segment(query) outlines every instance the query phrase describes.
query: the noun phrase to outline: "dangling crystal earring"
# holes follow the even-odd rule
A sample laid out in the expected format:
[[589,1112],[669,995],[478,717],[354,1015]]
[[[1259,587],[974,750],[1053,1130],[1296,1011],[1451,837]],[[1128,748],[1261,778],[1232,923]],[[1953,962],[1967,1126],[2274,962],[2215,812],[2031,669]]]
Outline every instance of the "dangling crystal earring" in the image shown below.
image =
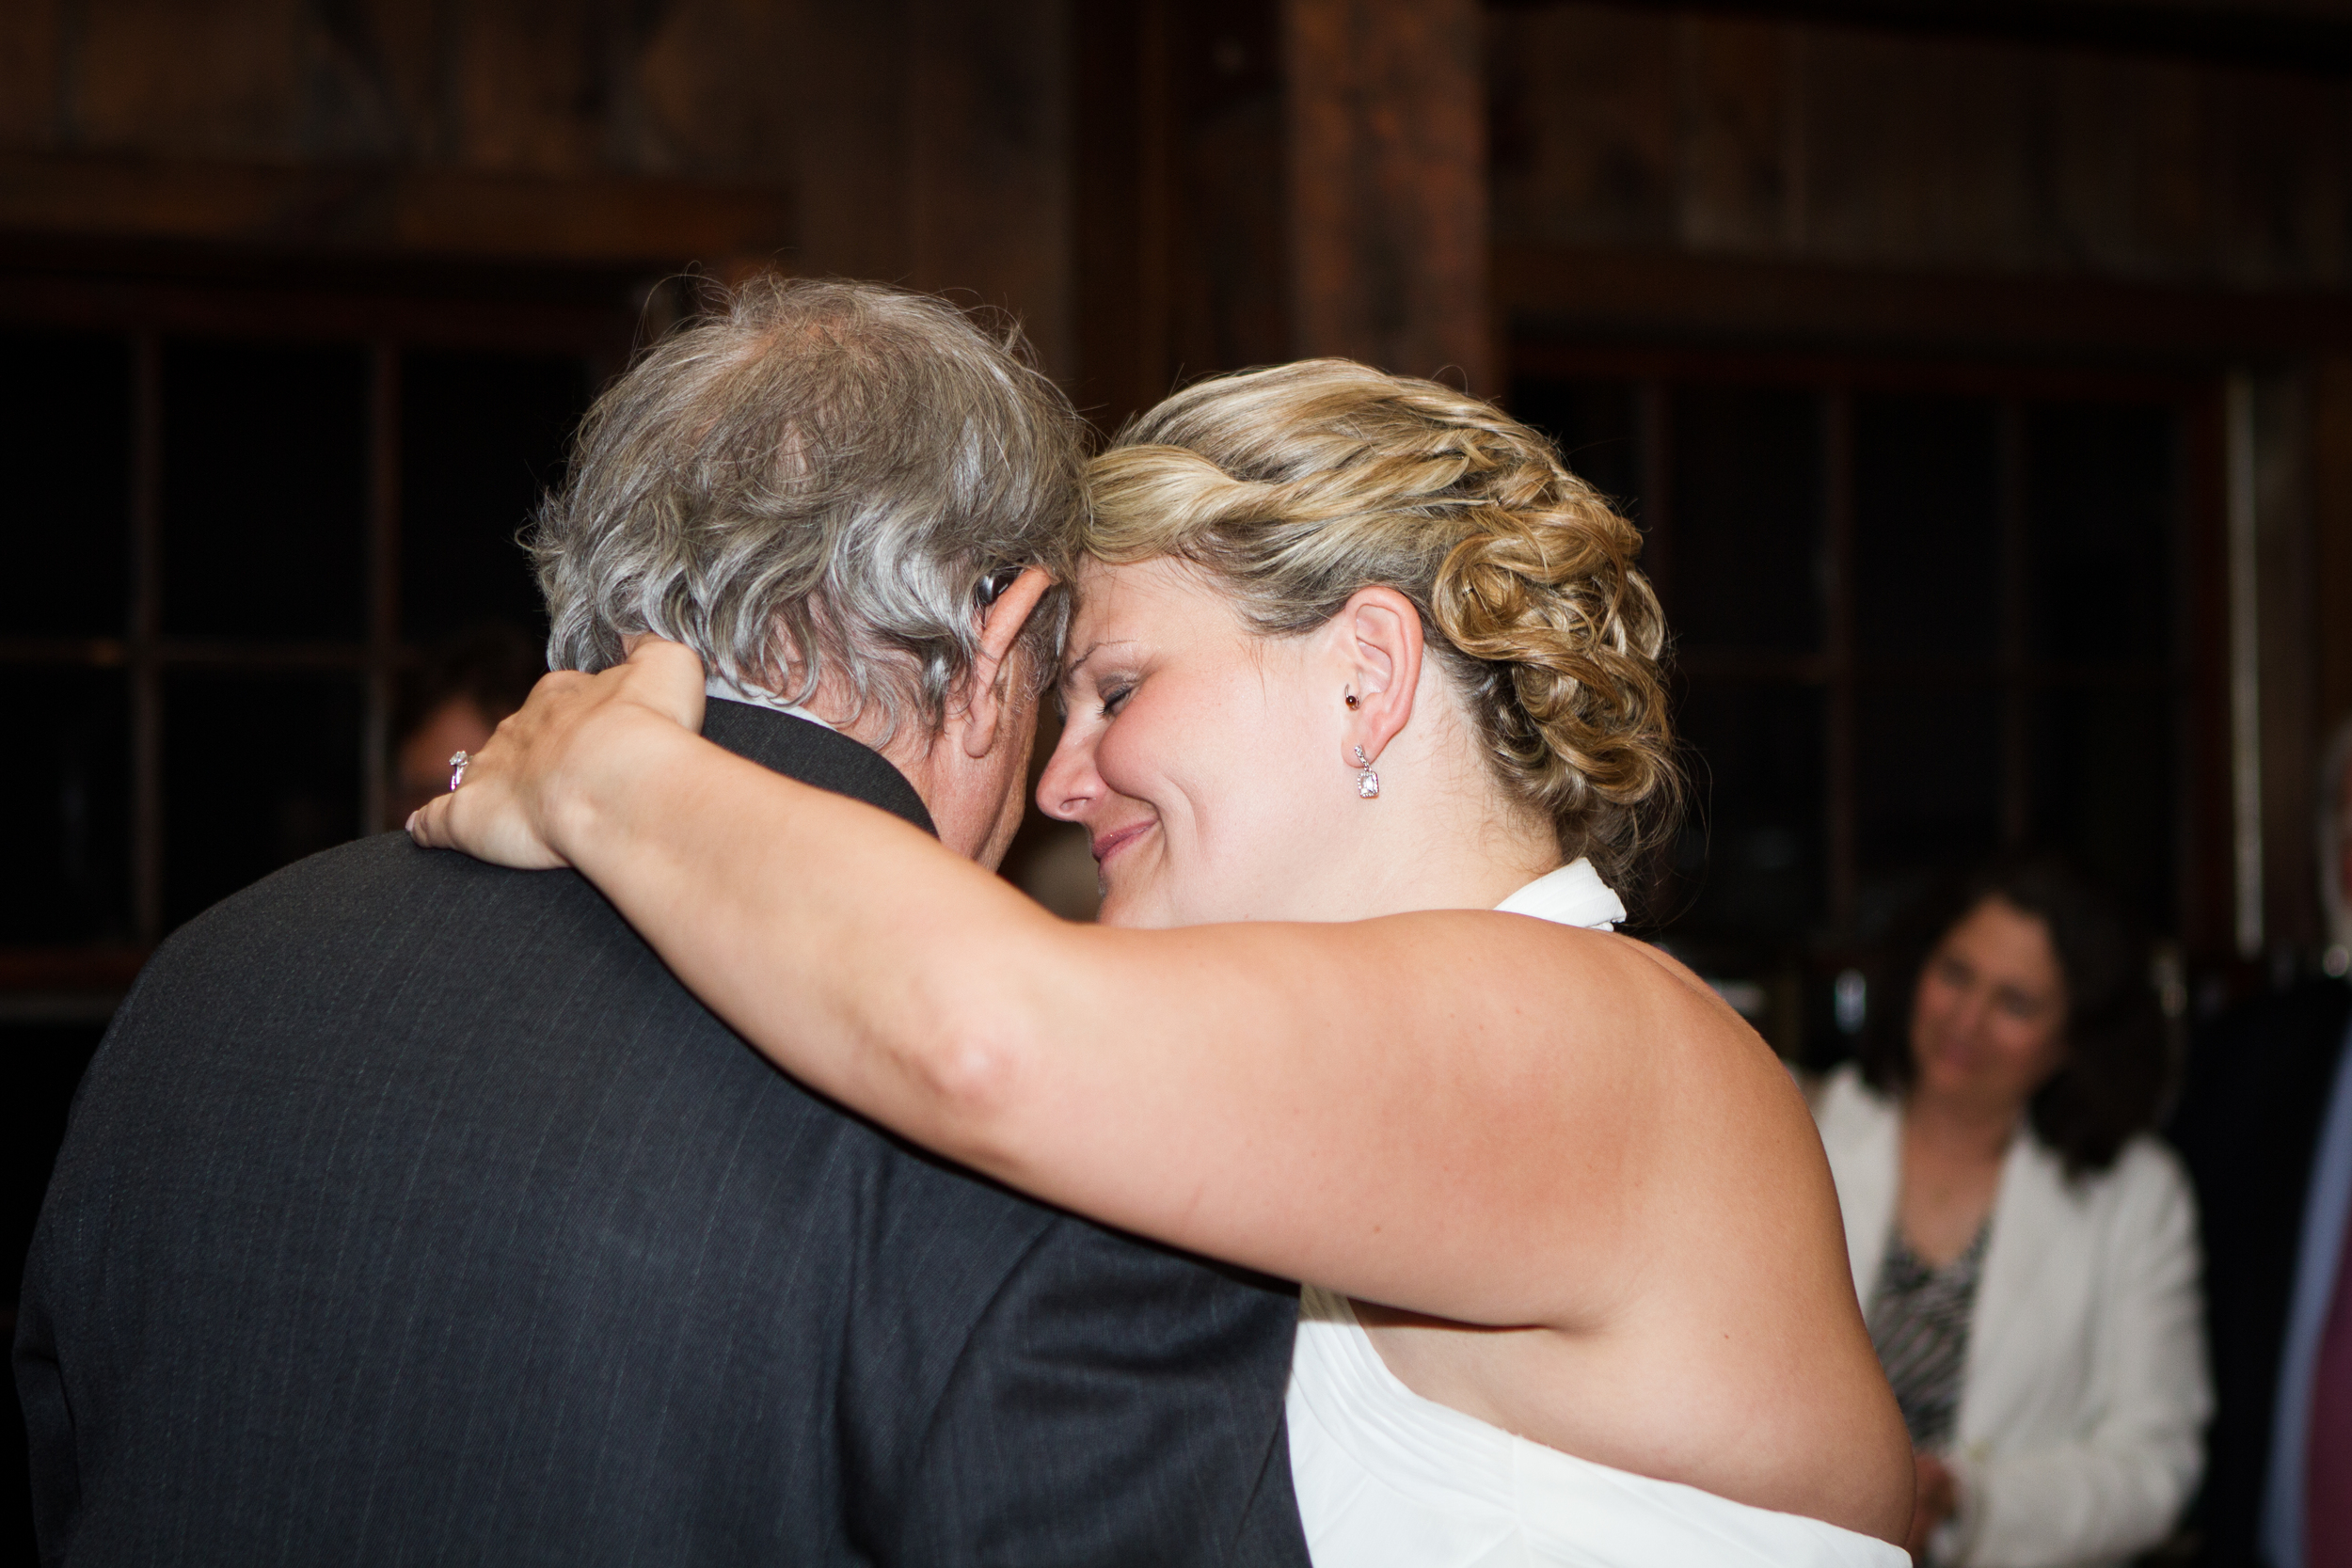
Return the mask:
[[1360,768],[1357,787],[1359,798],[1369,800],[1376,798],[1380,791],[1380,781],[1360,746],[1356,746],[1354,752]]

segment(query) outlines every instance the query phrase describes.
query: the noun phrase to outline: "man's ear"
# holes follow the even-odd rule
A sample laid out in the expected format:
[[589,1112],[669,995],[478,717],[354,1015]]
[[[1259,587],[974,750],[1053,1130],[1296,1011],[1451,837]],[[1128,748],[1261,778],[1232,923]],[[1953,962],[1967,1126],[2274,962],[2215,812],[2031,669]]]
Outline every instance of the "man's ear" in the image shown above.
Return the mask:
[[1376,586],[1358,590],[1341,610],[1332,626],[1347,674],[1343,691],[1332,699],[1347,705],[1346,721],[1343,727],[1342,760],[1351,770],[1361,766],[1354,752],[1360,746],[1367,759],[1376,760],[1383,749],[1410,721],[1424,656],[1424,634],[1419,612],[1408,598],[1393,589]]
[[978,758],[994,750],[1005,710],[1011,653],[1053,580],[1042,569],[1027,568],[982,611],[979,646],[957,705],[965,718],[961,744],[967,755]]

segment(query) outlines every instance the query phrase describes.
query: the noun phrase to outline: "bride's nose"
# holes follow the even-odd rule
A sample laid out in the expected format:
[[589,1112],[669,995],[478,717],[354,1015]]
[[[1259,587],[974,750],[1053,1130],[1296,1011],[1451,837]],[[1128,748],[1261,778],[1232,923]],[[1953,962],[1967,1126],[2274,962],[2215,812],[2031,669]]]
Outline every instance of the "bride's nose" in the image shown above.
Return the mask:
[[1092,740],[1065,728],[1041,776],[1035,796],[1039,809],[1047,816],[1065,821],[1080,820],[1088,808],[1102,796],[1104,787],[1094,767]]

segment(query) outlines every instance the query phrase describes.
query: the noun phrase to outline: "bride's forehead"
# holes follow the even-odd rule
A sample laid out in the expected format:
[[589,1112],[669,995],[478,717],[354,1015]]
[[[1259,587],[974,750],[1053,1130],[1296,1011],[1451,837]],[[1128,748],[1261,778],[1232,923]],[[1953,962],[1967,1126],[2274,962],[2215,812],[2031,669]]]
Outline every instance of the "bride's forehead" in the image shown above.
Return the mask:
[[1112,622],[1157,619],[1170,613],[1197,613],[1203,600],[1216,596],[1196,569],[1171,558],[1163,557],[1132,563],[1086,562],[1073,583],[1075,624],[1097,626]]

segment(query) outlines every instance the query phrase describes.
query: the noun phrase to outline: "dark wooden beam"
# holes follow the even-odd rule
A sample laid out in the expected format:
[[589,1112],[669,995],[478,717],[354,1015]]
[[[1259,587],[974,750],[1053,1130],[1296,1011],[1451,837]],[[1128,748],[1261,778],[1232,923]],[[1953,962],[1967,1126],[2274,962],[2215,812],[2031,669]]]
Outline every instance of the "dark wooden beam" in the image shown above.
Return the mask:
[[285,166],[154,158],[11,152],[0,155],[0,232],[171,240],[388,255],[660,265],[778,257],[796,243],[795,199],[790,189],[600,175],[564,179],[498,175],[451,168],[379,166]]
[[1404,374],[1447,376],[1486,396],[1496,392],[1492,325],[1486,307],[1487,202],[1482,17],[1475,0],[1285,0],[1292,316],[1298,354],[1349,356]]
[[[1926,35],[2026,43],[2117,55],[2182,59],[2211,66],[2234,66],[2327,75],[2352,74],[2352,19],[2295,7],[2237,4],[2133,3],[2129,0],[1703,0],[1677,5],[1664,0],[1609,0],[1622,9],[1755,17]],[[1525,9],[1557,0],[1487,0],[1493,9]]]
[[2178,366],[2243,357],[2352,351],[2352,293],[2299,290],[2247,291],[2135,284],[2061,277],[1918,274],[1642,251],[1505,244],[1495,248],[1493,289],[1515,344],[1555,340],[1592,343],[1861,350],[2059,361]]
[[95,331],[150,330],[168,333],[330,341],[391,339],[399,343],[626,356],[648,285],[666,270],[641,264],[490,262],[212,244],[0,232],[0,323]]

